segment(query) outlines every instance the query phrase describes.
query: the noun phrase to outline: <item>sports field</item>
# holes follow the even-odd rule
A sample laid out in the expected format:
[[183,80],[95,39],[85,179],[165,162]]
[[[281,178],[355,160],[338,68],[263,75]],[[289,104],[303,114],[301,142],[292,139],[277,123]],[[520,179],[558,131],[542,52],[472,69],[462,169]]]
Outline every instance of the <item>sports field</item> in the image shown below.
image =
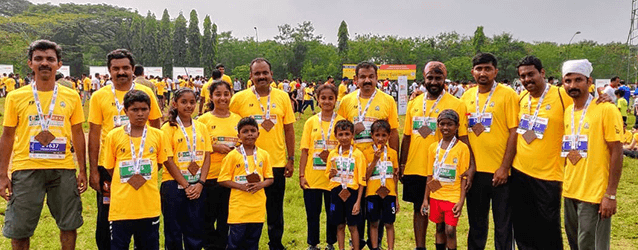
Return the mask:
[[[638,189],[638,161],[627,158],[624,161],[623,173],[618,191],[618,213],[613,217],[611,243],[613,249],[638,249],[638,193],[633,192]],[[287,181],[284,209],[285,217],[285,230],[283,238],[284,245],[289,249],[303,249],[307,248],[306,239],[306,222],[305,211],[301,190],[298,183],[298,168],[296,168],[294,176]],[[77,249],[97,249],[94,238],[97,211],[95,191],[90,189],[82,195],[84,225],[78,230]],[[55,223],[47,208],[44,208],[40,221],[31,242],[31,249],[59,249],[59,232]],[[414,237],[412,229],[412,214],[413,208],[410,203],[400,202],[401,208],[395,224],[397,238],[394,249],[414,249]],[[466,249],[468,226],[467,216],[465,208],[457,230],[458,249]],[[298,149],[299,142],[305,120],[312,115],[307,109],[301,120],[295,123],[296,144]],[[427,247],[434,250],[434,227],[432,223],[428,228]],[[6,207],[6,201],[0,200],[0,226],[4,226],[4,214]],[[265,224],[260,244],[260,249],[267,249],[267,243],[268,239]],[[0,249],[11,249],[10,240],[0,236]],[[493,232],[490,232],[486,249],[493,249]],[[0,98],[0,112],[4,114],[4,98]],[[629,127],[634,124],[635,117],[630,116],[628,121]],[[400,116],[400,133],[403,128],[403,116]],[[322,241],[325,241],[325,228],[322,226]],[[163,233],[160,232],[160,244],[163,249]],[[298,164],[300,152],[296,150],[296,164]],[[567,248],[567,238],[563,235],[566,250]],[[85,106],[85,114],[88,118],[88,108]],[[322,217],[322,225],[325,223],[325,213]],[[83,127],[88,133],[88,124]],[[160,231],[164,228],[162,223]],[[401,184],[398,189],[403,189]],[[383,248],[387,249],[384,242]]]

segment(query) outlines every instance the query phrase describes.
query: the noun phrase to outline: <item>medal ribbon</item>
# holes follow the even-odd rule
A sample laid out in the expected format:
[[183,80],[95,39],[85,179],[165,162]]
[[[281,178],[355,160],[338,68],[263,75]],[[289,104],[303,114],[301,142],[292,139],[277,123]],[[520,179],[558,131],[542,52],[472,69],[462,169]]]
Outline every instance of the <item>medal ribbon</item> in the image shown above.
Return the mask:
[[336,118],[336,114],[334,111],[331,118],[329,127],[328,132],[328,137],[326,138],[323,128],[322,123],[322,113],[321,111],[318,115],[319,121],[319,126],[321,129],[321,134],[323,142],[323,149],[326,150],[327,150],[327,141],[329,138],[334,124],[335,116]]
[[426,94],[423,99],[423,116],[425,117],[429,117],[429,116],[436,107],[442,98],[446,93],[446,92],[444,89],[441,94],[438,97],[426,115],[426,109],[427,105],[426,104],[427,98],[429,95],[430,94],[426,92]]
[[435,169],[434,174],[434,179],[438,179],[440,175],[441,167],[441,166],[445,161],[450,151],[456,142],[457,141],[456,137],[453,137],[445,151],[443,156],[439,162],[439,156],[441,147],[442,147],[443,140],[440,141],[437,148],[436,153],[434,165]]
[[188,150],[190,154],[191,162],[195,162],[196,160],[196,151],[197,141],[196,130],[194,122],[193,122],[191,118],[192,138],[192,146],[182,121],[181,120],[179,116],[178,115],[176,119],[183,134],[185,138]]
[[572,150],[578,149],[577,148],[577,144],[583,123],[588,107],[590,104],[593,98],[590,94],[585,104],[584,109],[583,107],[581,117],[579,121],[578,129],[579,130],[575,131],[574,120],[574,108],[572,108],[572,112],[571,127],[573,137],[572,140]]
[[[528,125],[528,130],[532,130],[532,132],[539,113],[539,111],[542,105],[542,103],[550,87],[550,85],[546,83],[546,87],[544,91],[538,101],[533,117],[530,117],[530,119]],[[529,113],[531,114],[532,97],[530,93],[529,95],[528,104]]]
[[257,92],[254,86],[253,85],[252,91],[253,89],[253,92],[256,96],[258,103],[261,109],[265,116],[265,119],[270,119],[270,105],[271,101],[270,94],[271,89],[269,86],[269,93],[267,97],[267,106],[265,109],[261,103],[259,94]]
[[[339,160],[338,169],[340,173],[341,171],[341,185],[344,190],[347,188],[347,181],[349,178],[349,170],[350,164],[347,164],[349,165],[345,167],[343,163],[344,159],[342,155],[343,154],[341,145],[340,147],[339,145]],[[349,150],[349,154],[347,159],[351,159],[352,157],[353,149],[354,145],[351,145]],[[339,166],[341,166],[341,169],[339,169]]]
[[[377,166],[381,176],[381,186],[385,186],[386,184],[386,177],[387,165],[384,163],[387,162],[387,147],[388,146],[384,147],[384,155],[381,162],[377,162]],[[376,145],[373,144],[373,148],[376,152],[377,148]],[[380,167],[379,164],[379,163],[381,163]]]
[[[124,107],[124,105],[120,103],[116,95],[116,92],[114,84],[111,84],[111,88],[116,106],[117,111],[116,118],[115,126],[120,126],[121,124],[121,119],[120,114]],[[134,81],[128,91],[130,91],[134,89],[135,83]]]
[[42,107],[37,91],[36,83],[35,82],[31,84],[32,86],[32,90],[34,98],[34,101],[37,109],[39,121],[42,131],[48,131],[52,116],[54,110],[58,92],[58,85],[57,83],[54,85],[53,94],[51,98],[51,102],[49,108],[48,114],[45,118]]
[[143,153],[145,145],[145,142],[147,134],[147,127],[145,124],[144,129],[142,135],[139,149],[140,149],[139,153],[137,156],[135,149],[134,144],[131,138],[131,126],[129,123],[126,128],[128,132],[129,136],[130,145],[131,151],[131,155],[135,172],[135,174],[140,174],[141,170],[140,164],[139,163],[140,161],[143,157]]
[[369,107],[375,96],[377,92],[376,87],[375,90],[368,101],[364,110],[362,111],[361,106],[362,108],[360,97],[361,99],[361,90],[359,90],[358,95],[357,102],[358,100],[358,122],[363,122],[364,119]]
[[[245,166],[245,171],[247,175],[250,174],[248,161],[246,152],[243,146],[244,145],[242,145],[238,147],[239,152],[242,154]],[[253,157],[253,158],[255,166],[255,170],[254,173],[257,173],[258,162],[257,157],[257,148],[256,145],[254,150]]]
[[492,97],[494,92],[497,85],[497,84],[498,83],[494,82],[491,89],[489,94],[483,107],[482,111],[479,110],[479,92],[477,88],[476,103],[475,101],[477,120],[478,118],[477,123],[482,123],[483,119],[482,119],[488,105]]

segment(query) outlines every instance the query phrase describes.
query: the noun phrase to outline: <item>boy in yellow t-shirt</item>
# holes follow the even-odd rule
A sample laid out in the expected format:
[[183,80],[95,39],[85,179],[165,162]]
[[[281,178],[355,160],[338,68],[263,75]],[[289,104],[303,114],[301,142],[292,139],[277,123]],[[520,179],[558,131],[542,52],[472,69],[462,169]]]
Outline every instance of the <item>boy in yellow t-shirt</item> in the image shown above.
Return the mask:
[[109,132],[105,140],[104,153],[104,166],[112,177],[111,186],[106,188],[111,194],[109,217],[111,232],[111,249],[128,249],[130,244],[131,236],[135,236],[135,244],[137,249],[159,249],[159,217],[161,213],[160,194],[158,187],[158,164],[174,164],[172,158],[173,154],[168,139],[161,130],[146,125],[150,111],[151,99],[147,94],[139,90],[131,90],[124,97],[124,110],[130,121],[129,125],[116,128]]
[[374,152],[369,154],[364,155],[374,157],[368,161],[369,163],[366,173],[367,184],[366,193],[367,206],[366,216],[370,226],[369,236],[372,249],[378,249],[379,241],[379,223],[381,220],[387,231],[387,239],[388,249],[394,249],[394,242],[395,236],[394,223],[399,209],[399,205],[397,201],[398,179],[398,175],[396,175],[398,168],[397,152],[393,149],[388,147],[387,143],[391,132],[391,125],[385,120],[377,120],[371,126],[372,139],[374,143],[372,147],[368,147],[368,150],[374,150]]
[[239,132],[238,136],[243,144],[229,153],[222,161],[222,168],[218,180],[220,185],[231,189],[229,204],[228,224],[229,228],[227,250],[258,250],[259,242],[266,213],[266,195],[263,189],[273,183],[273,173],[269,155],[266,151],[255,146],[255,142],[259,136],[259,126],[253,117],[245,117],[240,120],[237,126]]
[[331,191],[331,197],[329,214],[330,224],[337,225],[337,236],[339,249],[344,249],[345,229],[347,223],[351,236],[352,243],[354,249],[360,249],[359,235],[357,225],[361,223],[362,217],[360,209],[360,204],[366,182],[365,172],[367,163],[365,157],[361,151],[352,145],[352,141],[354,137],[354,124],[346,120],[341,120],[336,123],[334,132],[339,144],[337,148],[331,151],[327,159],[326,174],[330,180],[329,187]]
[[436,224],[436,249],[457,249],[456,232],[456,227],[464,205],[466,190],[466,179],[460,177],[469,168],[470,156],[469,146],[459,141],[456,137],[459,126],[459,116],[454,110],[448,109],[441,112],[437,119],[437,127],[444,138],[437,143],[433,143],[429,148],[427,182],[424,200],[421,210],[422,215],[429,214],[429,219]]

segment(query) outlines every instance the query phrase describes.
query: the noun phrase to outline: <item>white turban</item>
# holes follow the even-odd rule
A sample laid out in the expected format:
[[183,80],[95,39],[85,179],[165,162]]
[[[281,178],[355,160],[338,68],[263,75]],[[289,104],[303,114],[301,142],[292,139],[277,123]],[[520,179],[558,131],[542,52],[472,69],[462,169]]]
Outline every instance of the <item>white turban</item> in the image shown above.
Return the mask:
[[593,70],[592,64],[586,59],[582,59],[578,60],[569,60],[564,62],[562,68],[562,75],[564,78],[567,74],[572,73],[578,73],[583,75],[587,77],[590,77],[590,75]]

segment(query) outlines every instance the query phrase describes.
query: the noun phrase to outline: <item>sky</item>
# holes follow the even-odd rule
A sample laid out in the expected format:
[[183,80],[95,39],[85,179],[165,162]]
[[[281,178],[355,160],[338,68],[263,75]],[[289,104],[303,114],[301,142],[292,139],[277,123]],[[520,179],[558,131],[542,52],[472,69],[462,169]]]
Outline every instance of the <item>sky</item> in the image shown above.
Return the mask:
[[336,44],[338,28],[342,20],[346,21],[351,39],[358,34],[368,34],[391,35],[402,37],[432,37],[444,32],[455,31],[461,35],[472,36],[477,26],[484,26],[484,33],[489,37],[506,32],[512,34],[515,39],[528,42],[545,41],[567,44],[577,31],[582,32],[575,36],[572,43],[584,40],[592,40],[600,43],[619,42],[626,43],[630,27],[632,2],[628,0],[530,0],[526,1],[510,0],[441,0],[437,1],[423,0],[351,0],[347,1],[331,0],[316,1],[298,0],[210,0],[81,0],[77,1],[59,0],[29,0],[34,3],[46,3],[107,4],[136,10],[144,16],[150,10],[160,19],[165,8],[174,20],[181,11],[188,21],[191,9],[196,9],[199,17],[200,29],[205,15],[210,15],[212,21],[218,25],[218,32],[232,31],[233,36],[238,38],[255,37],[255,26],[259,41],[270,40],[279,33],[277,25],[288,24],[294,26],[305,21],[311,21],[315,29],[315,34],[323,36],[326,43]]

